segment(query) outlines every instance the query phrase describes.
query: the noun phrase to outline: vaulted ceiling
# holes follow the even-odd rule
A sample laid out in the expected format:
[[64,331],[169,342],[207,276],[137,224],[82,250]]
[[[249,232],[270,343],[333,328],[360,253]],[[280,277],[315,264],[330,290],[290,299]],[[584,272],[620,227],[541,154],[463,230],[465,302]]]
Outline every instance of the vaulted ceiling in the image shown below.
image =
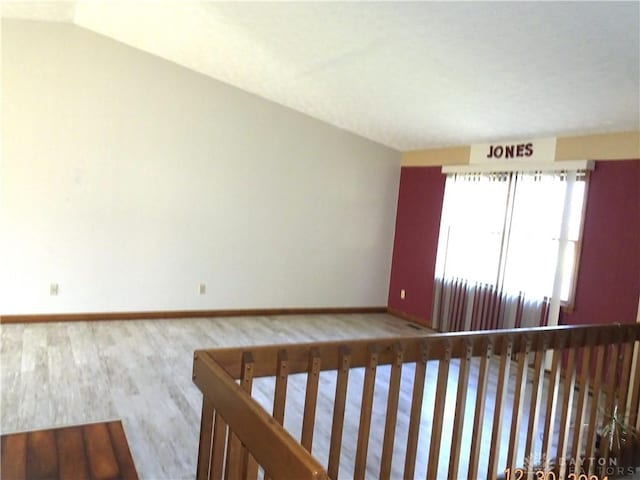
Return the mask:
[[385,3],[279,2],[271,3],[184,1],[109,1],[81,0],[74,2],[2,2],[2,17],[70,22],[184,66],[365,137],[402,151],[496,140],[633,130],[640,130],[640,2],[555,2]]

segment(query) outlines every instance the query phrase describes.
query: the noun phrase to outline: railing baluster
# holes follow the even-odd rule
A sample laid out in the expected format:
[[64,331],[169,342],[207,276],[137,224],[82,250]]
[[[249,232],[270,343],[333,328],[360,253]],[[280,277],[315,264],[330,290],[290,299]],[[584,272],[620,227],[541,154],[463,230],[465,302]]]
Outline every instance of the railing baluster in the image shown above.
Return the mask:
[[237,436],[228,428],[227,440],[226,459],[224,473],[225,480],[231,480],[240,479],[242,475],[243,460],[242,447],[241,443]]
[[284,418],[286,402],[288,379],[288,356],[287,351],[283,349],[278,352],[277,363],[278,361],[274,394],[273,417],[280,425],[284,425]]
[[517,456],[518,452],[518,445],[522,413],[526,390],[528,370],[528,363],[529,353],[531,349],[531,342],[530,337],[526,336],[521,339],[521,348],[518,354],[518,362],[513,405],[513,410],[507,460],[507,467],[515,468],[519,465]]
[[571,453],[571,457],[574,461],[574,472],[580,472],[582,465],[582,447],[584,443],[584,427],[587,409],[587,403],[590,385],[592,352],[594,348],[594,335],[588,335],[586,341],[586,345],[582,350],[582,360],[580,369],[579,392],[579,396],[577,402],[575,422],[575,428]]
[[542,396],[544,388],[544,376],[545,374],[544,365],[547,349],[547,345],[544,340],[540,350],[536,351],[534,363],[534,373],[532,379],[532,390],[526,441],[525,446],[525,466],[527,470],[527,478],[532,479],[536,468],[535,449],[535,443],[537,435],[542,404]]
[[365,478],[369,436],[375,383],[375,379],[378,361],[378,352],[376,344],[369,346],[368,362],[365,371],[360,417],[354,473],[354,478],[358,480]]
[[[280,425],[284,425],[284,418],[286,401],[288,378],[288,352],[284,349],[278,350],[277,359],[277,367],[275,384],[273,408],[273,417]],[[270,480],[269,474],[264,473],[264,480]]]
[[[227,448],[227,456],[225,470],[225,480],[233,480],[242,478],[246,478],[255,470],[257,476],[257,465],[246,450],[237,436],[229,429],[228,433]],[[253,360],[251,352],[243,352],[242,357],[240,385],[243,390],[250,395],[251,393],[253,377]]]
[[389,479],[391,474],[391,469],[397,417],[400,386],[402,367],[404,359],[404,349],[401,344],[397,344],[394,349],[395,355],[395,359],[391,366],[391,370],[388,391],[387,409],[383,442],[382,455],[379,479]]
[[[242,362],[243,362],[242,369],[241,385],[245,392],[251,396],[253,380],[254,363],[253,358],[250,352],[244,352]],[[257,478],[258,470],[258,465],[254,458],[248,450],[242,445],[243,459],[243,466],[242,477],[247,480],[254,480]]]
[[[627,404],[627,396],[630,392],[630,387],[629,382],[632,358],[633,341],[629,342],[628,338],[623,334],[622,338],[623,340],[620,345],[619,355],[621,364],[616,381],[615,404],[616,412],[622,422],[626,423],[629,419],[626,408]],[[625,438],[626,432],[623,431],[620,440],[621,444],[615,443],[613,452],[615,458],[619,459],[622,453],[622,443],[629,439]]]
[[631,392],[631,388],[630,381],[626,380],[630,378],[633,356],[634,340],[629,341],[625,334],[623,337],[624,343],[621,344],[622,366],[621,365],[620,375],[616,382],[617,386],[616,401],[618,412],[622,419],[627,423],[629,419],[629,414],[627,410],[628,398]]
[[412,399],[410,417],[407,439],[404,473],[404,477],[409,479],[414,478],[415,472],[416,456],[422,408],[426,370],[426,364],[428,357],[428,344],[423,340],[418,347],[419,355],[417,361],[416,359],[413,387]]
[[307,380],[301,439],[301,445],[310,452],[312,451],[312,446],[316,412],[319,377],[321,362],[320,354],[317,348],[313,348],[310,352],[309,357],[309,364]]
[[210,460],[213,431],[213,421],[214,409],[207,397],[203,396],[199,446],[197,469],[196,476],[197,480],[205,480],[209,478],[209,464]]
[[464,353],[460,359],[456,400],[456,407],[452,435],[452,446],[451,444],[448,478],[454,479],[458,479],[458,474],[464,419],[466,408],[466,401],[469,379],[469,374],[473,344],[467,339],[461,339],[460,343],[463,348]]
[[[241,378],[241,387],[250,395],[251,395],[253,380],[253,368],[254,362],[251,353],[248,352],[243,355],[243,374]],[[248,450],[243,446],[243,470],[242,475],[245,480],[256,480],[258,473],[258,465],[255,459]]]
[[594,453],[597,425],[598,407],[601,388],[604,359],[606,348],[605,344],[597,347],[596,362],[596,367],[593,379],[592,397],[589,412],[588,430],[587,434],[585,450],[585,457],[589,462],[588,475],[593,474],[595,467],[595,461],[592,461]]
[[[511,420],[506,467],[529,467],[528,479],[539,471],[555,472],[557,478],[567,478],[569,473],[593,475],[597,462],[581,465],[585,458],[620,457],[617,445],[609,449],[608,437],[603,438],[599,450],[594,452],[596,433],[615,411],[632,425],[639,425],[640,380],[636,380],[639,372],[640,328],[635,325],[607,327],[568,327],[499,332],[419,336],[371,341],[333,342],[295,346],[253,347],[251,353],[237,349],[209,350],[194,360],[194,381],[206,395],[203,399],[197,479],[258,479],[257,457],[276,478],[287,475],[287,465],[295,465],[300,477],[311,479],[328,474],[335,479],[339,473],[350,368],[365,367],[354,477],[362,480],[366,475],[377,365],[390,365],[385,424],[381,450],[380,479],[391,479],[403,363],[416,361],[405,455],[404,478],[414,478],[428,361],[430,357],[439,361],[435,383],[435,402],[428,415],[433,419],[427,456],[420,461],[427,463],[427,479],[432,480],[438,476],[443,442],[443,430],[452,437],[449,454],[448,478],[460,478],[465,412],[475,407],[467,477],[474,479],[486,477],[478,474],[480,457],[487,462],[487,479],[500,476],[503,421]],[[308,454],[312,449],[320,373],[323,369],[337,371],[327,472]],[[284,423],[288,374],[308,373],[300,444],[278,425]],[[276,376],[272,420],[250,396],[254,376]],[[461,359],[457,375],[456,398],[450,428],[445,415],[451,358]],[[480,365],[474,406],[467,398],[474,355],[479,357]],[[501,306],[495,304],[495,292],[487,296],[485,321],[490,323],[499,318]],[[271,439],[267,445],[282,443],[288,461],[273,460],[275,451],[263,445],[263,438]],[[464,295],[456,300],[453,325],[459,328],[464,305]],[[507,410],[511,363],[514,367],[513,409]],[[486,405],[489,378],[497,380],[496,393],[491,405]],[[492,415],[491,440],[482,438],[486,415]],[[257,437],[253,428],[242,422],[245,412],[259,425]],[[553,354],[550,375],[545,379],[545,358]],[[527,426],[524,463],[521,456],[524,422]],[[530,358],[535,351],[534,373],[528,371]],[[491,364],[496,351],[501,355],[495,369]],[[572,457],[576,463],[574,467],[563,460]],[[527,411],[524,401],[530,404],[528,418],[523,416]],[[542,425],[541,447],[537,438]],[[528,383],[532,383],[529,401]]]
[[436,392],[432,425],[431,439],[429,449],[429,459],[427,467],[427,480],[436,480],[437,475],[441,444],[441,438],[447,387],[449,370],[452,350],[449,340],[445,340],[444,356],[439,362]]
[[223,418],[216,412],[214,416],[214,425],[212,451],[211,460],[209,466],[209,480],[221,480],[223,476],[225,453],[227,430],[227,425]]
[[549,375],[549,379],[545,415],[545,419],[542,443],[543,461],[542,470],[546,472],[550,470],[550,463],[552,456],[551,451],[553,443],[553,436],[558,399],[558,395],[560,375],[560,369],[562,362],[562,346],[556,341],[552,356],[552,364],[551,371]]
[[640,431],[640,342],[636,340],[634,344],[633,363],[629,378],[634,382],[630,387],[632,393],[629,397],[629,403],[628,407],[629,417],[629,425],[634,427]]
[[481,360],[478,377],[474,422],[472,432],[473,432],[469,463],[468,476],[468,480],[477,480],[478,476],[479,460],[482,443],[482,428],[484,415],[488,375],[490,370],[491,359],[493,354],[493,341],[489,336],[486,340],[486,347],[485,354]]
[[559,479],[565,479],[567,472],[567,450],[569,441],[568,437],[570,428],[574,393],[575,391],[576,371],[575,367],[576,353],[576,348],[572,347],[569,350],[565,371],[562,402],[562,406],[559,435],[558,440],[557,457],[556,465],[559,465]]
[[351,358],[351,351],[345,346],[339,348],[339,367],[337,375],[332,427],[331,434],[328,468],[329,477],[337,480],[340,464],[340,458],[345,410],[346,398]]
[[493,414],[493,422],[491,446],[489,457],[488,474],[488,478],[497,478],[498,472],[499,455],[501,442],[502,420],[502,412],[508,388],[510,367],[513,348],[513,341],[511,337],[502,337],[502,351],[500,359],[500,364],[498,380],[498,384],[496,392],[495,406]]
[[[616,397],[616,384],[619,368],[619,338],[617,334],[613,344],[609,346],[609,355],[607,365],[612,367],[607,370],[607,374],[605,392],[605,408],[602,427],[618,427],[612,424]],[[610,449],[611,445],[610,438],[602,437],[600,444],[600,455],[604,460],[607,465],[610,457]],[[610,430],[608,437],[614,434],[614,430]],[[602,468],[604,477],[604,466],[600,465]]]

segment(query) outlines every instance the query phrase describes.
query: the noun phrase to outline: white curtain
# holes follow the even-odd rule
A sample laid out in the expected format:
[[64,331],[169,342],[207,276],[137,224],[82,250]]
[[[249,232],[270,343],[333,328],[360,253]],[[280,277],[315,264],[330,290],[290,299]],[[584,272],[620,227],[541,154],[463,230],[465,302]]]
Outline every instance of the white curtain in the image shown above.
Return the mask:
[[434,327],[444,331],[526,327],[557,324],[561,302],[569,300],[584,199],[585,174],[574,172],[457,174],[447,176],[436,265],[434,309]]

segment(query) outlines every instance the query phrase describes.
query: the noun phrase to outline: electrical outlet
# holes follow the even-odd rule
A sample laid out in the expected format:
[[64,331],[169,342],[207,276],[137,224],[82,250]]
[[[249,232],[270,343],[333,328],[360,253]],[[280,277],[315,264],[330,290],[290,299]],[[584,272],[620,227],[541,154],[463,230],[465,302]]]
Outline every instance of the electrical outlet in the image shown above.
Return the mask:
[[56,283],[51,283],[50,286],[50,295],[53,296],[57,296],[59,292],[59,285]]
[[400,292],[400,297],[401,299],[405,299],[406,294],[405,289],[401,289]]
[[198,290],[200,295],[202,295],[206,294],[206,284],[202,283],[200,285],[199,283],[199,288]]

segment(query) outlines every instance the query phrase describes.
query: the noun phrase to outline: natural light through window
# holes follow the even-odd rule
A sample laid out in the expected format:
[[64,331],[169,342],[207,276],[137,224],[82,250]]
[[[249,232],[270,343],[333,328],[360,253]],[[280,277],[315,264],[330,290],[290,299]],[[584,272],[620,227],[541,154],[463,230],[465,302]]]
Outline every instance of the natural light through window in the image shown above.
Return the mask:
[[490,288],[498,292],[500,297],[509,298],[517,297],[545,301],[557,294],[563,303],[570,302],[576,266],[585,194],[586,174],[575,172],[556,172],[468,174],[452,174],[447,177],[442,215],[436,267],[436,281],[444,288],[462,280],[466,288]]

